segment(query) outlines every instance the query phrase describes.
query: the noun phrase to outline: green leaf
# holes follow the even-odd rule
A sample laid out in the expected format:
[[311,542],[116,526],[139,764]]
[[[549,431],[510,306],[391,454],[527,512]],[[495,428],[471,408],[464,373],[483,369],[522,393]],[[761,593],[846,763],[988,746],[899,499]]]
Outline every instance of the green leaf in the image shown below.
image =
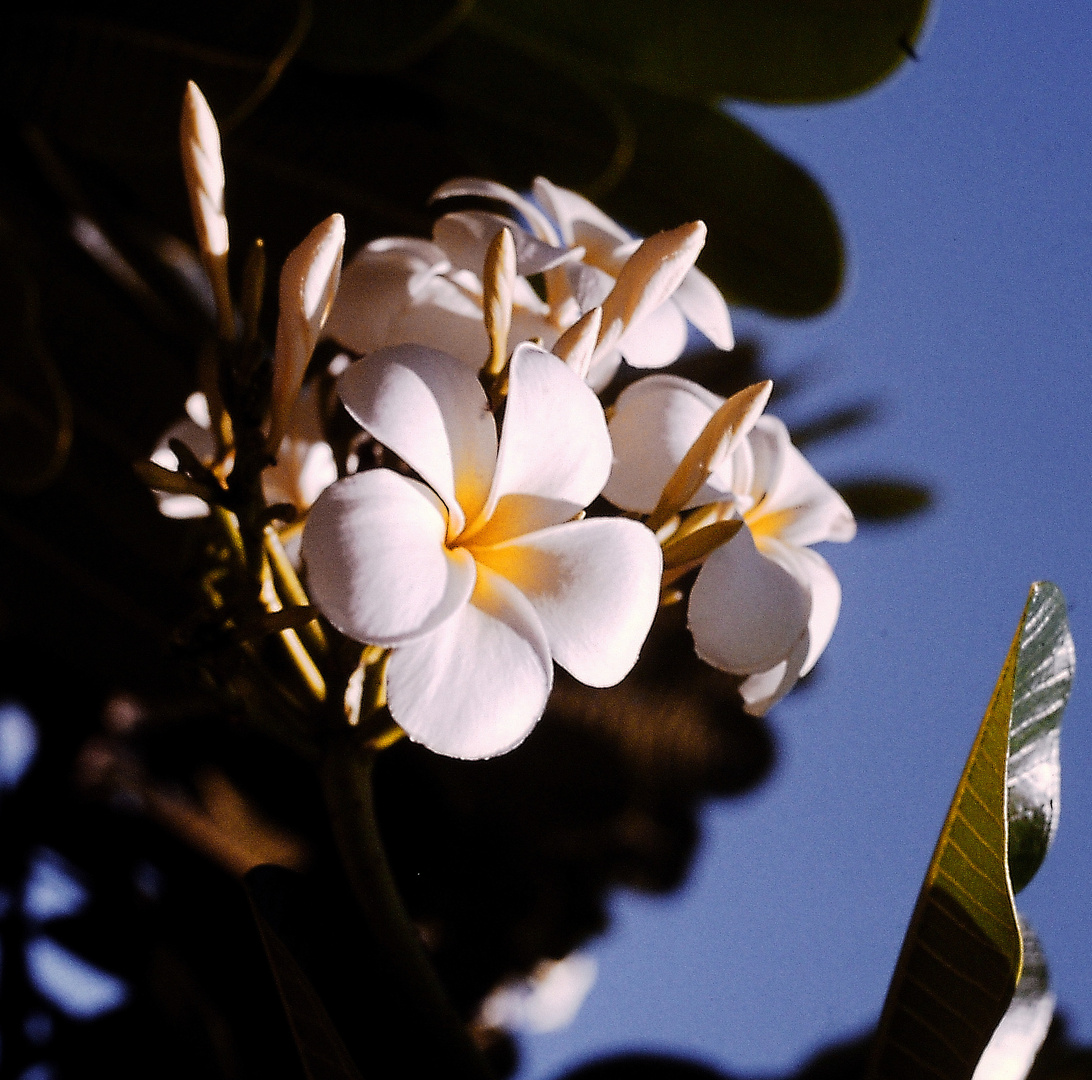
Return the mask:
[[277,921],[277,868],[258,867],[248,872],[244,879],[254,916],[308,1080],[361,1080],[361,1076],[340,1037],[317,991],[288,946],[274,928]]
[[1033,588],[1037,606],[1026,615],[1015,679],[1008,768],[1008,850],[1009,872],[1014,892],[1020,892],[1036,873],[1057,831],[1060,787],[1059,739],[1061,718],[1070,693],[1075,665],[1075,651],[1067,623],[1064,599],[1059,589],[1048,583],[1040,583]]
[[974,1075],[974,1080],[1024,1080],[1047,1034],[1054,1013],[1055,999],[1049,988],[1048,970],[1041,946],[1028,921],[1020,915],[1019,924],[1024,946],[1023,969],[1011,1003],[981,1057]]
[[[899,957],[877,1033],[868,1075],[871,1080],[929,1075],[948,1080],[970,1080],[981,1055],[1010,1004],[1022,970],[1023,948],[1009,872],[1008,790],[1014,782],[1009,769],[1010,731],[1019,748],[1045,745],[1057,725],[1072,673],[1073,652],[1060,591],[1048,582],[1034,584],[942,830]],[[1029,786],[1022,766],[1014,779],[1022,784],[1031,808],[1039,798],[1056,801],[1056,782]],[[1045,815],[1028,819],[1045,824]]]
[[858,520],[878,522],[895,520],[923,512],[932,505],[932,494],[926,486],[916,482],[883,478],[870,478],[839,483],[835,486]]
[[911,54],[927,11],[927,0],[733,0],[677,0],[671,4],[647,0],[486,0],[479,4],[491,20],[501,21],[531,40],[570,57],[590,73],[606,74],[670,94],[708,102],[728,97],[773,103],[818,102],[857,93],[884,79]]

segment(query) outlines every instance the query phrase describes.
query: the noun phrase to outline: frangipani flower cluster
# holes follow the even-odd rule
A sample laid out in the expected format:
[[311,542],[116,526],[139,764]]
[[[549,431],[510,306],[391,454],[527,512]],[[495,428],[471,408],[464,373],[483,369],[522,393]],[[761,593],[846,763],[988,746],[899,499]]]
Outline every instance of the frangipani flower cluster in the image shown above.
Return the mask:
[[393,648],[387,670],[387,701],[392,714],[409,735],[441,753],[470,758],[493,756],[519,744],[542,713],[552,684],[554,660],[587,685],[612,686],[632,668],[657,609],[662,564],[659,546],[647,527],[623,518],[577,519],[607,482],[613,456],[603,411],[593,392],[558,357],[525,342],[511,356],[504,421],[499,435],[485,394],[473,373],[450,355],[416,345],[380,350],[357,362],[340,378],[339,391],[348,410],[367,432],[401,457],[421,481],[384,468],[359,473],[330,486],[317,501],[308,518],[302,547],[313,601],[341,632],[359,641]]
[[[526,228],[507,217],[483,209],[447,213],[436,221],[431,242],[416,238],[386,237],[369,243],[350,261],[326,331],[345,347],[362,354],[386,345],[412,342],[443,349],[477,369],[489,345],[482,322],[482,270],[489,245],[504,227],[512,233],[516,260],[512,330],[515,340],[537,339],[548,349],[585,314],[605,304],[642,243],[582,196],[539,177],[534,183],[534,203],[499,183],[477,179],[452,180],[434,192],[433,201],[470,197],[505,203],[528,224]],[[588,383],[598,391],[611,380],[623,359],[636,368],[660,368],[676,360],[686,346],[689,322],[721,349],[730,349],[734,341],[727,306],[715,285],[692,265],[705,237],[704,226],[687,234],[678,257],[688,260],[671,292],[643,309],[611,339],[599,343],[587,374]],[[541,299],[527,279],[541,273],[546,295]]]
[[[521,742],[545,710],[556,663],[593,688],[614,685],[632,669],[660,604],[678,600],[692,573],[688,623],[700,657],[739,677],[746,709],[761,714],[813,665],[833,632],[841,597],[836,577],[810,544],[853,536],[853,515],[792,445],[783,423],[762,415],[771,384],[757,384],[726,400],[672,374],[645,376],[623,390],[608,419],[597,395],[624,359],[635,367],[663,367],[681,354],[691,323],[724,349],[733,343],[724,298],[693,266],[706,238],[699,221],[637,241],[585,199],[539,178],[532,200],[482,179],[452,181],[433,198],[472,197],[505,203],[527,226],[483,209],[444,214],[429,241],[396,237],[373,241],[352,261],[338,287],[345,225],[337,214],[315,228],[283,266],[269,389],[255,397],[247,380],[261,365],[256,319],[261,275],[247,264],[242,311],[233,308],[226,275],[228,245],[218,133],[207,104],[191,83],[183,115],[183,155],[202,256],[217,299],[220,371],[215,393],[190,395],[186,418],[171,428],[152,457],[164,514],[195,517],[215,502],[253,587],[238,594],[260,601],[315,702],[325,704],[333,678],[350,724],[359,724],[365,681],[373,713],[385,704],[400,730],[439,753],[471,759],[499,755]],[[339,357],[338,397],[366,440],[375,441],[379,466],[358,470],[363,455],[332,449],[315,384],[303,382],[317,341],[325,331],[360,358]],[[303,519],[302,584],[270,526],[278,503],[290,503]],[[330,650],[315,608],[340,635],[365,647],[346,684],[345,649]]]
[[[688,621],[699,657],[719,669],[746,677],[740,688],[748,712],[762,714],[813,667],[832,635],[840,607],[840,586],[828,563],[809,546],[822,541],[849,541],[855,534],[855,522],[847,504],[792,445],[785,424],[772,416],[758,415],[768,396],[770,383],[726,401],[697,384],[671,375],[654,375],[634,383],[620,395],[610,425],[616,460],[603,496],[624,510],[655,516],[668,486],[686,469],[688,455],[713,435],[711,450],[677,510],[690,512],[661,532],[668,552],[674,544],[692,544],[720,522],[739,523],[733,536],[707,553],[690,593]],[[731,428],[717,422],[720,418],[734,418]]]

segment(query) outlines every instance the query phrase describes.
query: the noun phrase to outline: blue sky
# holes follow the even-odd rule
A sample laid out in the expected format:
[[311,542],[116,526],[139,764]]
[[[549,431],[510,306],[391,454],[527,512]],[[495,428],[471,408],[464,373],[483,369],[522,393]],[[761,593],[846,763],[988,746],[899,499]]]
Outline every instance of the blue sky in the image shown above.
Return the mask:
[[579,1017],[565,1032],[524,1038],[522,1080],[544,1079],[585,1058],[640,1047],[688,1055],[736,1073],[768,1074],[793,1068],[823,1043],[857,1033],[875,1019],[932,846],[1032,580],[1053,579],[1069,598],[1079,673],[1063,731],[1063,798],[1059,841],[1020,904],[1042,936],[1060,1005],[1082,1039],[1092,1042],[1092,690],[1081,661],[1092,663],[1092,453],[1088,452],[1092,397],[1092,66],[1087,49],[1092,16],[1086,4],[950,0],[935,5],[917,62],[865,97],[812,109],[737,107],[735,111],[817,176],[838,210],[851,257],[850,284],[834,312],[804,324],[737,313],[737,329],[760,334],[770,347],[775,374],[807,364],[822,375],[784,416],[802,421],[828,405],[877,396],[886,409],[872,429],[809,450],[813,462],[831,478],[878,471],[923,477],[937,489],[938,506],[917,522],[862,533],[851,545],[825,548],[845,590],[841,621],[816,682],[787,701],[771,717],[783,750],[775,778],[753,797],[709,809],[702,849],[686,889],[670,900],[620,896],[611,933],[594,947],[600,977]]

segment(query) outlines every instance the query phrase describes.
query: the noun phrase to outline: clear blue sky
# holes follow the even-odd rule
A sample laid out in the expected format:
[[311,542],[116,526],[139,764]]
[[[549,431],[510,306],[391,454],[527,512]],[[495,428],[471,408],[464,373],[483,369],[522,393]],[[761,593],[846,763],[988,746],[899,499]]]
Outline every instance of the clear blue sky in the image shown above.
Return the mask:
[[621,896],[611,933],[594,947],[600,979],[575,1023],[562,1033],[524,1038],[522,1080],[546,1078],[588,1057],[639,1047],[689,1055],[738,1073],[773,1073],[795,1067],[823,1043],[857,1033],[876,1018],[927,860],[1032,579],[1054,579],[1069,599],[1079,673],[1063,731],[1063,793],[1060,838],[1021,905],[1041,932],[1060,1004],[1083,1040],[1092,1041],[1092,646],[1092,456],[1088,445],[1092,407],[1092,13],[1084,1],[950,0],[935,5],[920,57],[877,91],[849,102],[807,109],[738,108],[738,113],[813,172],[831,196],[848,238],[850,285],[835,311],[811,323],[785,323],[739,313],[737,328],[764,336],[780,373],[818,359],[823,376],[785,419],[805,419],[831,404],[878,395],[887,414],[868,432],[817,446],[811,458],[832,479],[868,471],[902,472],[930,480],[939,494],[938,508],[913,524],[862,533],[852,545],[824,550],[842,578],[843,615],[816,684],[790,698],[772,716],[783,750],[778,774],[750,800],[716,805],[706,814],[704,845],[686,890],[669,900]]

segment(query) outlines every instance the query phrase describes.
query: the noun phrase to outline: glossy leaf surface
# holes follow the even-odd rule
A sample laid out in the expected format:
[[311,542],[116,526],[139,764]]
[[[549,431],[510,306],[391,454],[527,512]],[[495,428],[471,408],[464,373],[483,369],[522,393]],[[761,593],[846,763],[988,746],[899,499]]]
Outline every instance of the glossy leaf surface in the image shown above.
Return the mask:
[[[1041,582],[1034,584],[942,830],[900,954],[876,1038],[869,1073],[870,1080],[933,1075],[950,1080],[970,1080],[981,1055],[1009,1005],[1021,973],[1023,948],[1009,873],[1008,797],[1010,733],[1020,733],[1020,746],[1034,745],[1034,734],[1056,728],[1072,671],[1072,645],[1065,623],[1064,603],[1057,587]],[[1049,783],[1037,789],[1051,797]]]
[[1026,920],[1021,916],[1019,921],[1024,947],[1023,969],[1011,1003],[980,1059],[973,1080],[1024,1080],[1049,1029],[1056,999],[1050,990],[1046,960],[1037,937]]
[[1059,740],[1061,717],[1070,693],[1075,665],[1075,652],[1061,592],[1053,585],[1042,583],[1036,586],[1036,605],[1026,616],[1016,672],[1008,765],[1008,846],[1009,872],[1014,892],[1018,892],[1033,878],[1057,830],[1060,788]]
[[689,0],[671,4],[642,0],[488,0],[480,8],[548,47],[567,54],[589,70],[628,80],[668,93],[708,102],[730,97],[777,103],[819,102],[859,92],[884,78],[911,54],[927,8],[927,0],[771,0],[762,4],[741,0]]

